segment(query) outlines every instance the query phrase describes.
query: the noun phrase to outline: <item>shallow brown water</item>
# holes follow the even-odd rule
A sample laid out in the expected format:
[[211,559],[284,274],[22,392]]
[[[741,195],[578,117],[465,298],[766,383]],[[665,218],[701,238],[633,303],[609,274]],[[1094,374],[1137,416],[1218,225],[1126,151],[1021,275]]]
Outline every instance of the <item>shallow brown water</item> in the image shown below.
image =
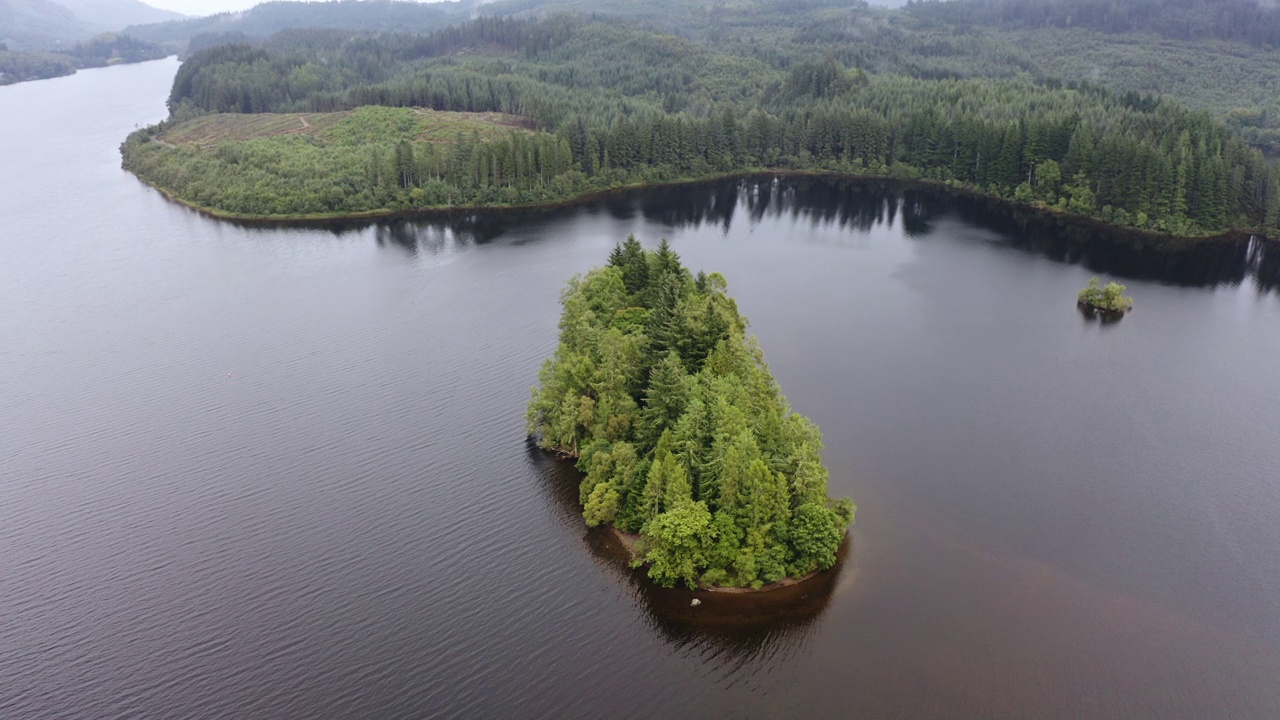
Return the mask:
[[[0,89],[0,202],[5,256],[0,271],[0,717],[785,717],[1271,718],[1280,716],[1280,299],[1274,290],[1278,256],[1253,243],[1160,256],[1064,229],[1021,224],[980,205],[847,183],[753,181],[629,194],[566,210],[320,230],[252,229],[216,222],[170,204],[120,170],[116,145],[135,125],[159,120],[175,64],[164,60]],[[554,345],[558,289],[632,231],[649,244],[667,236],[690,267],[724,272],[793,405],[823,426],[834,491],[859,501],[852,552],[812,594],[749,616],[653,587],[625,565],[606,534],[586,530],[576,512],[572,470],[527,446],[520,418],[539,364]],[[1095,270],[1125,275],[1137,309],[1115,326],[1085,320],[1073,298]]]

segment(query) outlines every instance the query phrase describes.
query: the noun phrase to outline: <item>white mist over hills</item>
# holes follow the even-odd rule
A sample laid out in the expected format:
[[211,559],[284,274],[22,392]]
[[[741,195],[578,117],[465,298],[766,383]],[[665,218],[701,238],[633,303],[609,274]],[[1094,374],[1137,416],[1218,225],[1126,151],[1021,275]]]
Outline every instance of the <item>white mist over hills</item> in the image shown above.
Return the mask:
[[101,32],[118,31],[131,24],[159,22],[185,18],[183,14],[169,10],[153,7],[137,0],[0,0],[0,41],[15,49],[53,49],[74,44]]
[[178,19],[184,17],[183,13],[158,8],[137,0],[52,0],[53,2],[66,8],[88,24],[102,27],[108,30],[118,30],[128,25]]
[[[247,10],[268,0],[148,0],[151,5],[191,16],[204,16],[224,12],[233,12]],[[427,2],[446,1],[444,0],[409,0],[407,1]],[[315,2],[324,0],[301,0]]]

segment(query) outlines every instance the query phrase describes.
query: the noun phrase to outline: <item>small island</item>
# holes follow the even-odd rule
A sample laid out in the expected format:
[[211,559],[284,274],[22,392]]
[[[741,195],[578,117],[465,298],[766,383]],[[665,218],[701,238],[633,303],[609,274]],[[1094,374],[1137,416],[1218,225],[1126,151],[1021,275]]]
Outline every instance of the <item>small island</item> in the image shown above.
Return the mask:
[[722,274],[691,274],[664,240],[656,251],[646,251],[633,236],[614,249],[606,266],[572,279],[562,297],[559,347],[543,366],[527,412],[528,430],[542,448],[573,458],[584,474],[578,493],[587,526],[611,526],[622,534],[637,567],[647,564],[649,577],[666,587],[762,589],[832,567],[856,508],[848,498],[834,501],[827,497],[828,472],[821,459],[822,437],[817,425],[789,408],[732,298]]
[[1133,308],[1133,299],[1124,295],[1127,286],[1112,281],[1103,286],[1099,286],[1099,280],[1096,276],[1091,278],[1089,285],[1078,294],[1078,306],[1082,309],[1090,312],[1094,312],[1117,318],[1122,316]]

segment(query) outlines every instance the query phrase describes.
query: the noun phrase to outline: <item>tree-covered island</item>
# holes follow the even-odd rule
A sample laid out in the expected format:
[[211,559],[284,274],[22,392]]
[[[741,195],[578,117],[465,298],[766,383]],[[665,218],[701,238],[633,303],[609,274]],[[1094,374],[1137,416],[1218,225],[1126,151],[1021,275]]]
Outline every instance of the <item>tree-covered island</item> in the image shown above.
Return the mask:
[[856,509],[850,499],[832,500],[827,496],[828,472],[821,460],[822,436],[816,424],[790,410],[733,300],[726,294],[726,281],[719,273],[691,275],[664,240],[656,251],[648,251],[632,236],[614,250],[607,265],[571,280],[562,296],[559,347],[543,366],[527,412],[528,430],[541,447],[574,458],[584,475],[579,494],[588,526],[611,525],[622,532],[639,534],[634,563],[648,565],[651,579],[666,586],[754,588],[831,567]]
[[1104,286],[1100,286],[1097,276],[1091,278],[1088,286],[1079,292],[1077,300],[1080,307],[1086,310],[1100,312],[1119,317],[1133,308],[1133,299],[1124,295],[1125,286],[1113,281],[1108,283]]

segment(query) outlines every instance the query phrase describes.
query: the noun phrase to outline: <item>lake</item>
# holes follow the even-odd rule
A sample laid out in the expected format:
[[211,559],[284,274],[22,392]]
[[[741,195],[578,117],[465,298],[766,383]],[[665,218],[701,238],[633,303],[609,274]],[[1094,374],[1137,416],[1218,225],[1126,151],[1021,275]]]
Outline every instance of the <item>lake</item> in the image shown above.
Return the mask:
[[[171,203],[120,169],[118,145],[133,128],[160,120],[177,61],[167,60],[0,88],[0,202],[4,258],[0,265],[0,716],[8,718],[826,717],[1273,718],[1280,715],[1280,251],[1247,241],[1165,255],[1007,216],[980,203],[849,182],[767,178],[629,193],[558,210],[302,229],[247,227],[212,220]],[[851,548],[836,572],[787,602],[689,608],[686,594],[655,589],[623,563],[607,536],[582,525],[572,470],[528,446],[521,418],[541,361],[555,348],[559,293],[568,277],[597,265],[631,232],[652,248],[665,236],[690,268],[723,272],[791,404],[823,427],[833,495],[852,495],[859,507]],[[1073,299],[1095,271],[1126,281],[1137,308],[1115,325],[1082,318]]]

